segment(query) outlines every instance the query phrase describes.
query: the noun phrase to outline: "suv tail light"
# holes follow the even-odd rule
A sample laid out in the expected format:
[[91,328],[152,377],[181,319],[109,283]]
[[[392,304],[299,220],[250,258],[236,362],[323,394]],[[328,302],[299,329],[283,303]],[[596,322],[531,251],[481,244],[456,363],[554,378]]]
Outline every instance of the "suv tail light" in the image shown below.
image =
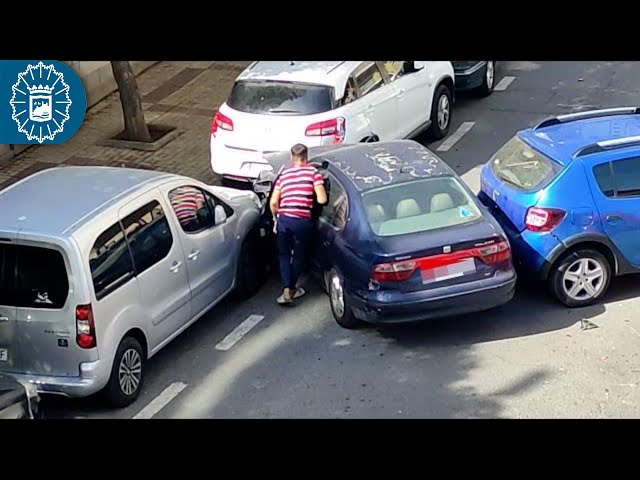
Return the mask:
[[89,349],[96,346],[95,324],[91,304],[81,305],[76,307],[76,326],[77,330],[76,341],[79,346],[84,349]]
[[224,129],[222,130],[232,131],[234,130],[234,126],[233,122],[230,118],[219,112],[217,112],[212,121],[211,128],[211,134],[215,136],[218,129]]
[[306,128],[305,135],[308,136],[333,137],[333,143],[338,144],[343,142],[346,135],[346,120],[342,116],[334,119],[315,123],[310,125]]
[[558,209],[534,207],[530,207],[527,211],[525,221],[526,229],[535,232],[547,232],[553,229],[562,221],[566,214],[565,211]]

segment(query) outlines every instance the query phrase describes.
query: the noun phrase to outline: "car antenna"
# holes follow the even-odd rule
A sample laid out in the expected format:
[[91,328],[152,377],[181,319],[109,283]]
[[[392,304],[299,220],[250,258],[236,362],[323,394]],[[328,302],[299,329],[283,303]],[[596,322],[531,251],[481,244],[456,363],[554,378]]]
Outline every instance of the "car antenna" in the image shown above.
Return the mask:
[[294,66],[295,64],[295,62],[294,61],[290,61],[290,66]]

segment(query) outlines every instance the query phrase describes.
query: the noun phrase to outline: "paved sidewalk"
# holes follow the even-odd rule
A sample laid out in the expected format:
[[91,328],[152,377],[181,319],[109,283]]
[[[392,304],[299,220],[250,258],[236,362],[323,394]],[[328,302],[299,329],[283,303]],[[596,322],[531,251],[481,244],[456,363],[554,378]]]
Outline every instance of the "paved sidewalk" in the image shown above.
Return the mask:
[[47,168],[63,165],[90,165],[121,166],[150,169],[179,173],[213,184],[217,180],[210,167],[208,154],[210,125],[214,112],[226,98],[235,78],[249,62],[162,62],[153,66],[137,77],[146,118],[149,123],[178,127],[182,134],[157,151],[147,152],[106,147],[97,144],[124,130],[122,112],[118,92],[113,93],[89,110],[81,127],[71,140],[61,145],[50,145],[34,146],[14,158],[0,161],[0,190],[24,177]]

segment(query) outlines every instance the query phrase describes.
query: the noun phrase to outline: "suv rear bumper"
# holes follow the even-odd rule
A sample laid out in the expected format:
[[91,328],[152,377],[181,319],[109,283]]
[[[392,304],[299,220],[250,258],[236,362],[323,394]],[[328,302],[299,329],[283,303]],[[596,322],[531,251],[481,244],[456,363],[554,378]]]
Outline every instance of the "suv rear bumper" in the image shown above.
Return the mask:
[[88,362],[80,364],[81,375],[77,377],[49,376],[41,375],[10,373],[14,377],[21,382],[33,384],[39,393],[64,395],[70,397],[83,397],[91,395],[103,389],[108,381],[108,373],[103,372],[102,364],[99,360],[94,362]]

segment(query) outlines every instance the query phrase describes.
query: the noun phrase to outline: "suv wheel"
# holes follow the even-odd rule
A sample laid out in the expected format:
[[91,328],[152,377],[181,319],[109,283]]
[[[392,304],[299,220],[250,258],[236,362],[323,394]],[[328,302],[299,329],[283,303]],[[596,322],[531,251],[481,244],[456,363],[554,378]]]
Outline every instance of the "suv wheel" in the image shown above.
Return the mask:
[[495,79],[495,61],[487,61],[484,71],[484,77],[482,85],[478,89],[479,95],[484,96],[488,96],[492,93],[494,89]]
[[429,128],[429,136],[436,140],[444,138],[448,133],[451,121],[452,99],[452,94],[450,90],[445,84],[440,84],[437,89],[434,96],[430,115],[431,125]]
[[560,302],[569,307],[580,307],[589,305],[598,301],[606,292],[610,283],[611,273],[611,267],[607,259],[600,253],[592,249],[579,249],[565,256],[553,269],[549,278],[549,286],[552,293]]

